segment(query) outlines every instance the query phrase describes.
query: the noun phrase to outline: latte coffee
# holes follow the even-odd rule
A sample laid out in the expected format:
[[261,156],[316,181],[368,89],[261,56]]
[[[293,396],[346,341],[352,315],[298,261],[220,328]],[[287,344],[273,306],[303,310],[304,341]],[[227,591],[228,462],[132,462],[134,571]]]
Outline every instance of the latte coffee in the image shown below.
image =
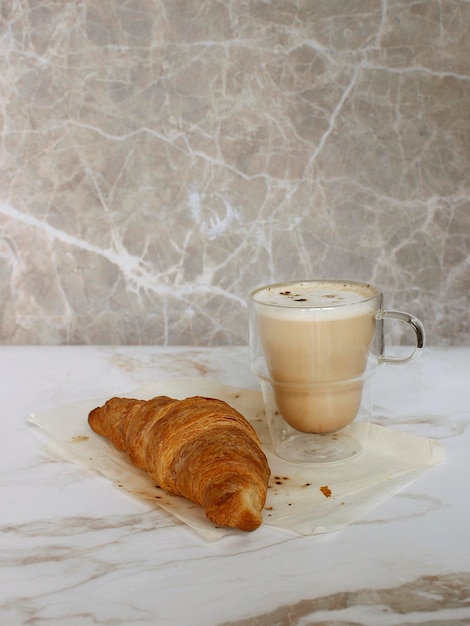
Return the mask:
[[[419,319],[404,311],[384,310],[382,291],[371,284],[345,280],[307,280],[268,285],[257,289],[249,295],[249,340],[251,369],[260,381],[264,411],[274,450],[279,457],[293,463],[316,465],[335,464],[357,456],[364,448],[368,438],[369,426],[373,412],[373,379],[380,364],[405,364],[422,351],[425,341],[424,328]],[[403,356],[386,353],[384,342],[384,324],[386,320],[398,322],[414,332],[415,344],[411,352]]]
[[331,433],[341,429],[355,419],[361,402],[363,382],[361,378],[365,370],[374,337],[376,325],[376,312],[381,304],[381,293],[373,287],[363,283],[332,281],[307,281],[266,286],[252,293],[259,342],[268,370],[267,375],[273,388],[277,406],[284,420],[296,430],[308,433]]

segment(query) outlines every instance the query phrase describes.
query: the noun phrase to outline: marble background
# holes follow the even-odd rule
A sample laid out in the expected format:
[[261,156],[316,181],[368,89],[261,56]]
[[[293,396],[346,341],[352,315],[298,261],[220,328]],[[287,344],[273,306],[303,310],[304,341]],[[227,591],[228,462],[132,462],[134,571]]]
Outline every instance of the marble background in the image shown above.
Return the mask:
[[[247,337],[247,293],[258,284],[290,278],[340,277],[371,281],[383,287],[387,307],[408,310],[423,319],[431,345],[463,344],[469,341],[470,241],[470,2],[466,0],[213,0],[6,0],[0,3],[0,298],[0,342],[6,344],[243,344]],[[395,327],[389,331],[392,341],[405,342],[410,338]]]

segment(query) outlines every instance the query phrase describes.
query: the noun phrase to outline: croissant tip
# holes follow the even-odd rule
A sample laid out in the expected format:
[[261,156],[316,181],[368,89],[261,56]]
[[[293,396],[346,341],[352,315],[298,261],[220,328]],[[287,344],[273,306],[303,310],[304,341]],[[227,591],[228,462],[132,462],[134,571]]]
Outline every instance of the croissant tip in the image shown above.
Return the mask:
[[256,518],[250,516],[243,520],[237,527],[241,530],[247,532],[252,532],[258,529],[261,525],[262,521],[262,517]]
[[229,518],[225,520],[223,516],[217,515],[213,516],[208,513],[207,518],[217,526],[228,528],[234,528],[246,532],[252,532],[258,529],[262,523],[262,517],[254,516],[251,511],[241,512],[236,518]]
[[206,507],[206,514],[209,520],[220,526],[235,528],[247,532],[251,532],[259,528],[262,523],[262,508],[259,507],[259,494],[255,491],[245,489],[232,492],[225,495],[217,501]]

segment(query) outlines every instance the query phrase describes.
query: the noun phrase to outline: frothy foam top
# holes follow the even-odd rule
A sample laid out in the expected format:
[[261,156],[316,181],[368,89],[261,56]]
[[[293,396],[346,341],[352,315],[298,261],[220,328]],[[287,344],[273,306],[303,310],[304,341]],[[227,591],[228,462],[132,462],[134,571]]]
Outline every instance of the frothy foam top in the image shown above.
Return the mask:
[[341,310],[345,315],[350,315],[358,312],[356,306],[353,313],[349,306],[363,303],[366,309],[370,307],[369,300],[379,295],[378,290],[371,285],[360,283],[352,283],[336,281],[306,281],[304,282],[286,283],[270,285],[254,292],[253,297],[254,301],[263,305],[269,305],[271,315],[284,317],[290,313],[296,315],[291,309],[312,310],[319,312],[328,309],[333,309],[339,314]]

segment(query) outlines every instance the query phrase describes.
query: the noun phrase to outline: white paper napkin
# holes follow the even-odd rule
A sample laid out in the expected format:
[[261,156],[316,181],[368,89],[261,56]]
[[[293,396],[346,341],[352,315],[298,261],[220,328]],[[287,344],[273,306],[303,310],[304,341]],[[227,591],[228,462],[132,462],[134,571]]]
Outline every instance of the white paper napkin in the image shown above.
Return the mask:
[[[234,407],[252,423],[260,438],[272,472],[264,514],[263,523],[307,535],[338,531],[361,517],[414,480],[427,468],[440,462],[445,456],[445,448],[435,440],[370,424],[367,442],[361,455],[344,463],[323,467],[291,464],[274,455],[265,418],[261,394],[256,391],[226,386],[212,379],[200,377],[157,382],[121,396],[146,399],[163,394],[179,399],[195,395],[219,398]],[[183,498],[167,494],[157,487],[146,473],[133,466],[125,453],[116,450],[110,442],[92,431],[87,421],[89,411],[103,404],[108,398],[90,400],[58,408],[39,415],[31,415],[29,420],[54,438],[44,448],[49,454],[100,473],[122,488],[161,507],[189,525],[208,541],[238,531],[214,527],[207,519],[201,507]]]

